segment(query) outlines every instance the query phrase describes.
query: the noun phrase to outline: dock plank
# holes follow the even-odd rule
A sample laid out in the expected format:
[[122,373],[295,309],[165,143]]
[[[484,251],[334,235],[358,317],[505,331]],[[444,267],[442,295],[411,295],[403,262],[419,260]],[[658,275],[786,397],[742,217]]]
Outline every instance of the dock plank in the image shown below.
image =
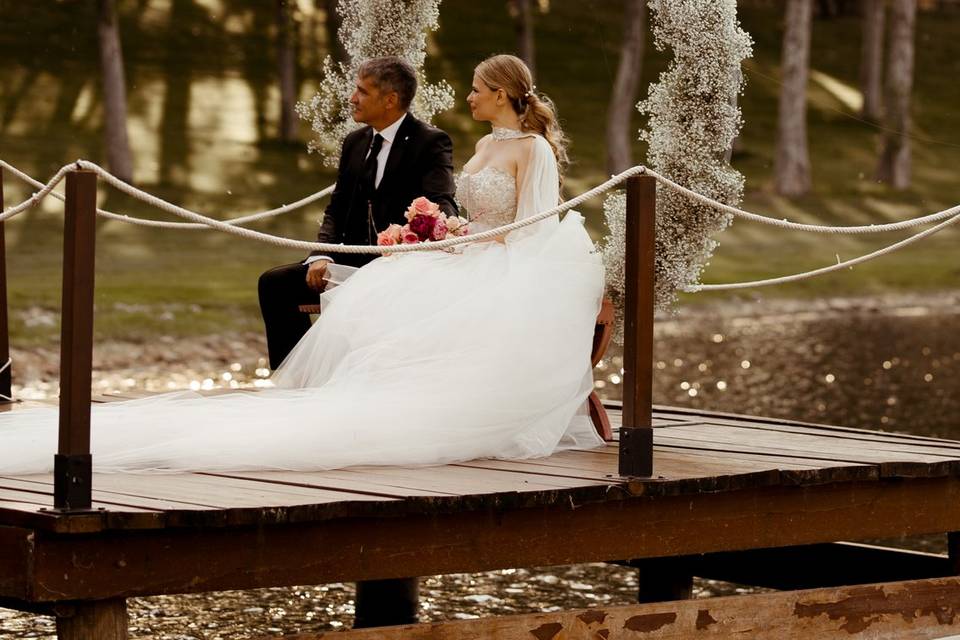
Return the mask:
[[717,428],[705,434],[704,428],[681,427],[669,430],[661,437],[655,436],[655,441],[666,443],[680,441],[695,442],[708,441],[714,444],[726,444],[757,449],[776,449],[795,452],[799,455],[819,455],[823,457],[841,456],[845,459],[874,464],[901,464],[906,468],[927,465],[932,473],[948,473],[960,465],[960,457],[953,455],[887,450],[866,446],[861,443],[850,444],[840,439],[824,438],[819,436],[757,431],[744,429],[737,431],[734,427]]
[[[32,512],[53,509],[53,495],[52,490],[48,493],[29,489],[21,489],[0,487],[0,501],[15,503],[20,506],[14,506],[13,510],[28,511]],[[106,509],[131,512],[150,512],[157,513],[162,511],[162,509],[131,504],[115,500],[93,500],[91,509]]]
[[393,467],[353,467],[335,472],[328,472],[332,476],[351,479],[364,478],[386,483],[399,488],[428,489],[439,489],[458,496],[543,491],[609,484],[604,482],[531,474],[519,474],[491,469],[475,469],[451,466],[405,468]]
[[114,492],[149,496],[161,499],[179,499],[192,502],[213,504],[222,509],[233,508],[262,508],[358,501],[385,500],[390,498],[376,498],[368,495],[278,484],[255,484],[238,479],[202,474],[189,473],[185,474],[165,474],[154,476],[139,474],[94,474],[94,486],[108,489]]
[[[764,425],[773,428],[780,426],[787,426],[810,427],[820,430],[858,434],[878,434],[934,443],[941,443],[960,444],[960,440],[949,439],[887,431],[880,431],[835,425],[799,421],[776,417],[769,417],[678,407],[654,405],[653,411],[655,417],[679,419],[694,419],[706,422],[721,420],[726,420]],[[608,407],[608,415],[612,416],[620,413],[620,403],[613,402],[604,404]]]
[[907,443],[859,440],[855,441],[845,438],[834,437],[828,434],[798,433],[750,428],[728,425],[705,424],[696,426],[673,427],[666,432],[670,436],[676,436],[680,434],[716,441],[729,442],[733,441],[745,443],[756,442],[802,447],[807,450],[866,452],[890,459],[902,459],[925,462],[938,462],[944,460],[960,460],[960,450],[938,449],[914,445]]
[[[145,510],[216,509],[218,505],[207,503],[200,503],[139,494],[135,492],[123,492],[104,490],[95,482],[92,494],[93,502],[130,506]],[[42,475],[11,477],[6,476],[0,477],[0,488],[4,488],[41,493],[47,497],[46,507],[53,506],[53,484],[52,475],[42,473]]]
[[[882,474],[880,465],[837,459],[827,459],[811,456],[798,456],[795,452],[738,448],[732,445],[703,445],[695,442],[677,445],[661,443],[654,445],[654,477],[662,481],[685,481],[682,470],[693,466],[700,458],[718,463],[718,473],[728,473],[744,462],[759,462],[777,470],[782,484],[790,486],[797,485],[808,485],[878,479]],[[675,472],[668,463],[667,453],[676,453],[681,472],[676,477],[669,475]],[[617,454],[609,453],[610,457],[616,460]],[[682,483],[678,490],[685,490]]]
[[240,479],[252,482],[286,484],[345,492],[357,493],[394,498],[401,498],[421,496],[453,496],[458,494],[431,489],[398,488],[391,485],[362,478],[342,478],[325,471],[317,472],[274,471],[252,472],[238,472],[204,473],[204,475],[213,475]]
[[772,432],[780,432],[813,435],[860,442],[877,442],[937,450],[946,450],[960,452],[960,441],[935,439],[892,432],[857,430],[821,425],[813,426],[760,422],[708,416],[699,421],[666,425],[667,429],[676,426],[713,425],[744,428]]

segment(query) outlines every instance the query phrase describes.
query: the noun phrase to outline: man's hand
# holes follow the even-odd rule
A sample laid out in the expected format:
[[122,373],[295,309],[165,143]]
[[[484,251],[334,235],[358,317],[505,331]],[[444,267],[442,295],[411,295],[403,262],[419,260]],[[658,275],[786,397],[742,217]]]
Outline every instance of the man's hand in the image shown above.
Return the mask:
[[327,266],[331,261],[322,259],[309,263],[306,278],[307,285],[312,289],[318,292],[322,292],[326,285]]

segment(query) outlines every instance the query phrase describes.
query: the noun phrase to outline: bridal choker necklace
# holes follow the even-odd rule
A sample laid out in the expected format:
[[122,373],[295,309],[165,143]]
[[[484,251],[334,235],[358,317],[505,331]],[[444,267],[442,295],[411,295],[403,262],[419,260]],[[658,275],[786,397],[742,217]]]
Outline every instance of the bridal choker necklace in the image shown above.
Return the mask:
[[494,126],[492,129],[492,136],[494,140],[505,140],[522,138],[531,135],[530,133],[504,127],[500,127]]

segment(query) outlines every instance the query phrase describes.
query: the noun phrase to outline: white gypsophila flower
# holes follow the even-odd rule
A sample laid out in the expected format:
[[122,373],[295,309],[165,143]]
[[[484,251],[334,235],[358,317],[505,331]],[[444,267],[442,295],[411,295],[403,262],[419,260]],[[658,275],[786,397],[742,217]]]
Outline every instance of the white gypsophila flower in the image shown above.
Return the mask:
[[329,56],[324,60],[321,80],[316,94],[307,102],[299,102],[296,109],[300,117],[311,122],[312,130],[318,135],[307,144],[309,149],[320,153],[328,166],[337,166],[342,141],[349,132],[360,126],[352,120],[349,100],[360,64],[366,59],[393,54],[406,60],[417,70],[419,87],[410,110],[417,117],[429,123],[437,113],[453,107],[454,91],[445,80],[431,85],[425,82],[423,66],[426,55],[427,32],[438,29],[440,0],[339,0],[337,10],[343,21],[337,33],[347,54],[347,63],[335,63]]
[[625,240],[626,224],[625,220],[626,204],[626,195],[624,191],[620,190],[610,193],[603,202],[604,219],[609,233],[597,244],[604,265],[607,294],[613,302],[616,314],[613,340],[622,344],[623,320],[622,316],[624,304],[625,286],[624,276],[625,262]]
[[[655,47],[661,51],[669,49],[675,54],[667,69],[649,89],[648,98],[637,105],[639,112],[649,114],[647,129],[640,132],[640,138],[648,142],[647,165],[668,178],[719,202],[734,205],[741,201],[744,181],[741,174],[728,165],[727,155],[743,123],[736,99],[743,89],[742,61],[752,55],[752,39],[738,24],[735,0],[649,0]],[[669,189],[657,188],[655,303],[658,309],[670,308],[676,301],[676,292],[699,283],[701,273],[718,243],[712,238],[730,224],[732,216],[696,203]],[[605,214],[610,233],[603,246],[610,297],[622,308],[625,199],[621,194],[612,194],[605,203]]]

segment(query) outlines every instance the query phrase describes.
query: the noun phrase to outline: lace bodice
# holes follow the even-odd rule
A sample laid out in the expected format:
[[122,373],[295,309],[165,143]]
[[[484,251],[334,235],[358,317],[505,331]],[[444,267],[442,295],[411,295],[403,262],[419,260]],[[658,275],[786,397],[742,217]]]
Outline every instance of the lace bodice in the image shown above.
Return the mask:
[[456,177],[456,198],[458,203],[465,211],[471,222],[471,231],[476,232],[501,226],[514,222],[516,215],[516,179],[507,171],[493,167],[485,167],[472,174],[464,171]]

